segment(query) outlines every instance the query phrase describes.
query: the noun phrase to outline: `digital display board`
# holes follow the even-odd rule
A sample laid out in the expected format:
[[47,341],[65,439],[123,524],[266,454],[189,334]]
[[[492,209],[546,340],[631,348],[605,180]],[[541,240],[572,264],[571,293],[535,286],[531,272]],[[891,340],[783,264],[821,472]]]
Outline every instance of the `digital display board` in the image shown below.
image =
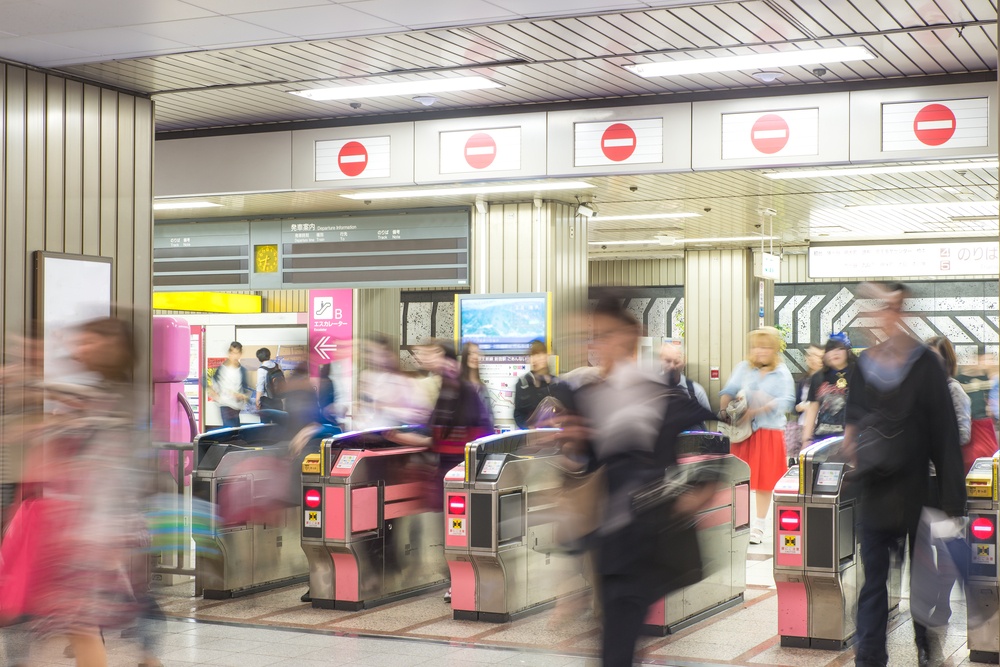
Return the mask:
[[527,352],[530,341],[539,340],[547,343],[549,338],[548,295],[544,293],[488,295],[458,295],[459,317],[459,336],[462,343],[470,342],[478,344],[482,352],[489,354],[509,353],[514,354]]

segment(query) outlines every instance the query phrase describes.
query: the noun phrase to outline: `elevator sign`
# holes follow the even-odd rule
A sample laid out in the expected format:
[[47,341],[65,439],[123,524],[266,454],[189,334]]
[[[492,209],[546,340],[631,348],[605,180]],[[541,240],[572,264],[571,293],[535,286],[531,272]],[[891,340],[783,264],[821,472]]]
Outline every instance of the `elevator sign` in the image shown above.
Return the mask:
[[812,156],[819,154],[819,108],[812,108],[759,113],[734,113],[722,115],[722,159],[777,158]]
[[967,99],[882,104],[882,150],[886,151],[981,147],[988,147],[989,125],[989,106],[987,97]]
[[640,164],[659,163],[663,161],[663,118],[655,118],[617,122],[598,122],[576,123],[574,128],[575,156],[574,166],[597,166],[621,164]]
[[390,176],[390,136],[342,140],[324,140],[315,142],[315,181],[341,180],[360,178],[385,178]]
[[521,128],[511,127],[473,131],[453,131],[440,133],[440,173],[465,173],[520,170],[521,161]]

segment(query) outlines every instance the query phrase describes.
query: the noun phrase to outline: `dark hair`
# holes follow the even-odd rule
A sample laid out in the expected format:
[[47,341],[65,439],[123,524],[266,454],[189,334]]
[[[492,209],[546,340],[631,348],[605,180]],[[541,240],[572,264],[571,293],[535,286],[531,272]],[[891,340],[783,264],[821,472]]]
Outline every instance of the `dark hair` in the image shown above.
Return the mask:
[[638,320],[634,315],[624,308],[619,298],[610,296],[600,298],[593,309],[592,314],[608,317],[617,321],[626,327],[633,328],[637,333],[641,333],[641,326]]
[[132,326],[124,320],[112,317],[107,317],[88,321],[78,327],[78,332],[115,340],[117,348],[122,354],[115,364],[109,361],[102,371],[108,379],[119,381],[129,381],[132,377],[136,356]]
[[948,338],[943,336],[937,336],[927,340],[927,345],[937,352],[941,358],[946,371],[949,377],[954,377],[957,373],[957,358],[952,344]]
[[482,384],[480,376],[479,369],[471,367],[469,363],[469,359],[473,346],[478,347],[476,343],[467,342],[462,347],[460,361],[460,379],[466,381],[476,384]]
[[259,348],[256,353],[256,356],[259,362],[263,363],[271,359],[271,354],[269,348]]
[[529,355],[543,354],[547,354],[548,350],[546,344],[542,341],[537,339],[533,340],[529,343]]
[[236,350],[242,353],[243,347],[241,343],[237,341],[233,341],[229,346],[230,351],[231,350]]
[[[857,357],[849,345],[834,337],[831,337],[827,342],[823,349],[825,353],[837,349],[844,349],[847,353],[847,367],[850,368],[854,366],[857,362]],[[827,372],[834,369],[826,363],[825,357],[824,359],[823,366],[823,371]]]

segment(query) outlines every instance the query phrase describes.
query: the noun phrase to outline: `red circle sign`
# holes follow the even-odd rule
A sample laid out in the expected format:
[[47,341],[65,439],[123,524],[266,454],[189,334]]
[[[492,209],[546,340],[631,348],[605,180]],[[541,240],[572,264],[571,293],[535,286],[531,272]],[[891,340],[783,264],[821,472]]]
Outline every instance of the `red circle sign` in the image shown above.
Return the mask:
[[490,166],[494,162],[497,152],[497,148],[496,143],[492,136],[486,133],[480,132],[473,135],[467,140],[464,152],[467,163],[472,167],[478,169],[483,169]]
[[788,124],[783,117],[775,114],[767,114],[757,119],[751,129],[751,141],[755,149],[762,153],[771,154],[777,153],[785,147],[789,139],[790,132]]
[[913,128],[916,138],[925,145],[934,146],[942,145],[952,138],[957,126],[956,117],[950,108],[941,104],[929,104],[921,109],[914,118]]
[[607,159],[618,162],[625,160],[632,156],[637,146],[637,138],[635,132],[629,125],[622,123],[615,123],[607,128],[602,135],[601,142],[601,149]]
[[338,165],[343,174],[349,177],[355,177],[361,174],[367,166],[368,162],[368,154],[364,145],[356,141],[349,141],[340,150],[338,156]]

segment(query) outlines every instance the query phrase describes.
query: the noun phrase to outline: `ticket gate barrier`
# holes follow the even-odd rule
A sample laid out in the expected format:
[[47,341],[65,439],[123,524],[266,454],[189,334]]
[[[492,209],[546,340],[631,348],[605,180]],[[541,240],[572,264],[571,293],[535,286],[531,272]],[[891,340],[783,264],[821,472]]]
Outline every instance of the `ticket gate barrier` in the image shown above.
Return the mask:
[[644,633],[660,636],[674,633],[719,612],[743,603],[746,586],[746,568],[750,526],[750,468],[745,462],[731,455],[729,439],[721,434],[709,432],[689,432],[680,435],[676,442],[679,466],[711,466],[713,480],[718,486],[718,491],[708,506],[695,517],[703,565],[704,578],[696,584],[674,591],[650,607],[644,626]]
[[444,503],[445,553],[452,583],[453,619],[502,623],[555,604],[556,600],[584,590],[587,585],[582,575],[582,557],[561,552],[555,538],[558,521],[557,501],[566,473],[559,466],[558,450],[552,445],[560,429],[513,430],[467,443],[464,462],[445,475]]
[[207,599],[224,599],[287,585],[307,578],[308,566],[304,555],[296,546],[299,540],[300,509],[294,505],[293,491],[284,502],[269,509],[265,520],[258,520],[248,514],[248,509],[270,501],[276,489],[287,488],[293,482],[289,474],[289,455],[282,428],[272,424],[254,424],[208,432],[195,439],[195,470],[193,474],[193,496],[210,503],[217,509],[206,535],[195,536],[199,552],[217,554],[212,556],[200,555],[196,558],[195,577],[196,595],[202,595]]
[[423,448],[397,445],[386,438],[389,432],[406,433],[421,427],[406,426],[349,432],[323,440],[320,453],[307,457],[302,465],[302,512],[297,520],[302,528],[301,547],[308,561],[311,600],[314,608],[360,610],[443,587],[447,581],[441,509],[432,509],[429,489],[435,488]]
[[[840,650],[849,645],[854,638],[858,595],[864,582],[858,531],[858,486],[852,483],[854,471],[848,460],[842,437],[834,437],[816,443],[800,452],[798,465],[791,468],[777,483],[774,490],[774,576],[778,597],[778,624],[781,645],[787,647]],[[890,611],[898,608],[901,588],[902,558],[891,563],[889,580]]]
[[968,603],[968,644],[971,662],[1000,663],[1000,614],[997,559],[998,547],[997,529],[1000,522],[1000,487],[998,483],[998,453],[991,458],[980,458],[976,460],[966,478],[968,517],[968,536],[971,560],[969,567],[966,595]]

